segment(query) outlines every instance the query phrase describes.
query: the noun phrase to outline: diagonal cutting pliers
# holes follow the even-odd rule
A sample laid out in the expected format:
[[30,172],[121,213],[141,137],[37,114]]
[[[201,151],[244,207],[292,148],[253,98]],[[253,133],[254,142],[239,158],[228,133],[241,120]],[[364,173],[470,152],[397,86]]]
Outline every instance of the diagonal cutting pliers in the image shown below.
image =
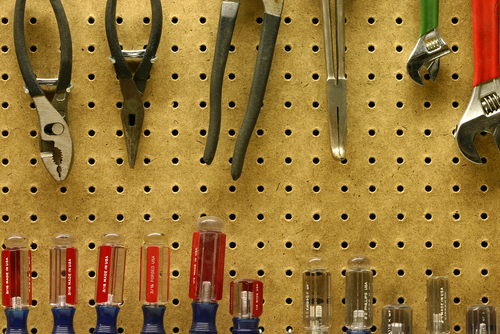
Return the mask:
[[421,27],[419,39],[407,63],[407,70],[411,78],[419,85],[424,85],[420,71],[425,66],[433,83],[436,79],[439,71],[440,63],[439,58],[451,52],[451,51],[440,35],[438,30],[439,4],[439,0],[421,0]]
[[492,134],[498,148],[500,149],[500,77],[499,54],[499,31],[498,0],[472,0],[473,37],[474,51],[474,68],[473,93],[467,108],[457,127],[455,138],[461,152],[468,160],[481,165],[482,161],[474,144],[475,136],[481,132],[488,132]]
[[[284,0],[263,0],[264,10],[263,24],[250,94],[245,117],[239,132],[233,155],[231,172],[233,180],[237,180],[241,176],[244,160],[248,145],[262,106],[270,70],[280,23]],[[222,2],[218,31],[210,84],[210,121],[207,141],[203,159],[207,164],[211,164],[215,155],[219,137],[221,120],[221,101],[223,77],[240,2],[239,0],[227,0]]]
[[[58,181],[65,180],[71,168],[73,159],[73,145],[69,127],[67,123],[67,97],[71,88],[72,56],[72,46],[70,30],[64,9],[60,0],[49,0],[55,13],[59,31],[61,56],[60,61],[60,67],[58,79],[37,79],[30,62],[26,48],[24,24],[26,0],[17,0],[15,5],[14,24],[14,39],[17,59],[25,84],[25,92],[30,94],[33,99],[38,113],[40,129],[40,150],[42,160],[46,168],[53,178]],[[49,102],[39,84],[52,85],[57,85],[53,100]]]
[[[110,60],[114,65],[115,71],[119,81],[123,98],[123,102],[121,112],[121,118],[124,130],[128,155],[128,159],[130,168],[134,168],[144,117],[144,107],[142,97],[145,90],[147,82],[152,65],[158,58],[156,54],[159,44],[161,36],[163,19],[162,12],[161,0],[151,0],[152,16],[152,25],[149,40],[145,50],[122,51],[119,43],[116,25],[116,10],[117,0],[107,0],[105,20],[106,33],[111,54]],[[134,75],[126,62],[125,57],[132,58],[142,58],[142,59]]]

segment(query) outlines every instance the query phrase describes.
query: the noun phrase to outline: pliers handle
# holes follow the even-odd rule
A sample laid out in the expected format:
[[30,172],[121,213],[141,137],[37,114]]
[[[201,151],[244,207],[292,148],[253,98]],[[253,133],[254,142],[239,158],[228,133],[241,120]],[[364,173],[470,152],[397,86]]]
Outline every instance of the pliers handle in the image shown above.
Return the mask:
[[50,174],[58,181],[66,179],[72,165],[73,157],[73,146],[69,127],[67,123],[67,94],[71,88],[72,54],[72,47],[71,36],[68,21],[64,9],[60,0],[50,0],[57,21],[61,46],[60,68],[55,95],[51,104],[47,99],[44,92],[41,88],[37,79],[29,59],[25,41],[24,23],[26,0],[17,0],[15,5],[14,24],[14,39],[17,59],[25,84],[25,91],[30,94],[34,101],[39,116],[40,130],[40,149],[43,162]]

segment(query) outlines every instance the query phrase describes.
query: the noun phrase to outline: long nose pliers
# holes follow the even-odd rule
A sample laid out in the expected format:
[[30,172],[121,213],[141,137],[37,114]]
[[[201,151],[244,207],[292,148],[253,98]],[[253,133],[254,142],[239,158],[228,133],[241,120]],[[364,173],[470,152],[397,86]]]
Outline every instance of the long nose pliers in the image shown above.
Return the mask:
[[[263,24],[248,105],[244,119],[238,135],[233,155],[231,172],[233,180],[237,180],[241,175],[245,156],[251,136],[259,115],[262,106],[270,70],[280,23],[283,4],[283,0],[263,0],[264,10]],[[240,2],[239,0],[227,0],[222,2],[220,18],[210,84],[210,120],[208,136],[203,159],[208,165],[212,162],[215,155],[219,137],[221,118],[221,107],[222,85],[226,63]]]
[[[38,113],[40,129],[40,150],[42,160],[46,168],[53,178],[58,181],[65,180],[71,168],[73,159],[73,145],[69,127],[67,121],[67,97],[71,88],[72,56],[72,46],[70,30],[64,9],[60,0],[50,0],[53,9],[55,14],[59,30],[61,57],[60,55],[60,67],[58,79],[37,79],[30,62],[26,48],[24,24],[26,0],[17,0],[15,5],[14,24],[14,39],[17,59],[25,84],[25,92],[30,94],[33,99]],[[52,85],[57,85],[53,100],[49,102],[39,84]]]
[[421,27],[419,39],[407,63],[407,70],[411,78],[419,85],[424,85],[420,72],[421,68],[426,68],[433,83],[436,79],[439,71],[440,63],[439,58],[450,53],[451,51],[440,35],[438,30],[439,4],[439,0],[421,0]]
[[[110,60],[114,65],[115,71],[119,81],[123,98],[123,102],[121,112],[121,118],[125,135],[128,155],[128,159],[130,168],[134,168],[144,117],[144,107],[142,99],[152,65],[159,58],[155,55],[160,41],[162,29],[162,11],[161,0],[151,0],[152,16],[152,25],[149,40],[145,50],[122,51],[119,43],[116,25],[116,10],[117,0],[107,0],[105,20],[106,33],[111,54]],[[126,62],[125,57],[142,59],[134,75]]]
[[500,77],[499,54],[499,31],[498,0],[472,0],[473,37],[474,51],[474,68],[473,93],[467,108],[457,127],[455,138],[461,153],[469,160],[478,164],[483,164],[475,145],[474,141],[477,134],[484,131],[492,134],[498,148],[500,150]]

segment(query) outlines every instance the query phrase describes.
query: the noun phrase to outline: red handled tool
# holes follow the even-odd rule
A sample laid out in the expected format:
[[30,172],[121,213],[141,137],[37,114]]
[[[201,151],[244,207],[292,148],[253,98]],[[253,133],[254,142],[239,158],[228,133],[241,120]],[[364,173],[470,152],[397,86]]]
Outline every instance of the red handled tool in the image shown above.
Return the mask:
[[459,149],[466,158],[474,163],[481,164],[482,162],[474,143],[476,135],[481,132],[488,132],[492,134],[500,150],[500,78],[499,55],[499,25],[498,0],[472,0],[474,57],[474,72],[473,93],[467,109],[457,127],[455,136]]

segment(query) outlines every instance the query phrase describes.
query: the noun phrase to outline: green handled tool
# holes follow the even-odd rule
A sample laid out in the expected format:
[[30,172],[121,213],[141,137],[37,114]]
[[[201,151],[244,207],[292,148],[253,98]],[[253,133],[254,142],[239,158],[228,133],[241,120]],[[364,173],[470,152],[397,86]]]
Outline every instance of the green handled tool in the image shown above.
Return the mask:
[[439,58],[451,52],[449,48],[440,35],[438,29],[439,0],[421,0],[421,26],[419,39],[407,63],[407,70],[411,78],[419,85],[424,85],[420,72],[423,66],[426,68],[430,76],[431,81],[434,82],[437,77],[439,70]]

